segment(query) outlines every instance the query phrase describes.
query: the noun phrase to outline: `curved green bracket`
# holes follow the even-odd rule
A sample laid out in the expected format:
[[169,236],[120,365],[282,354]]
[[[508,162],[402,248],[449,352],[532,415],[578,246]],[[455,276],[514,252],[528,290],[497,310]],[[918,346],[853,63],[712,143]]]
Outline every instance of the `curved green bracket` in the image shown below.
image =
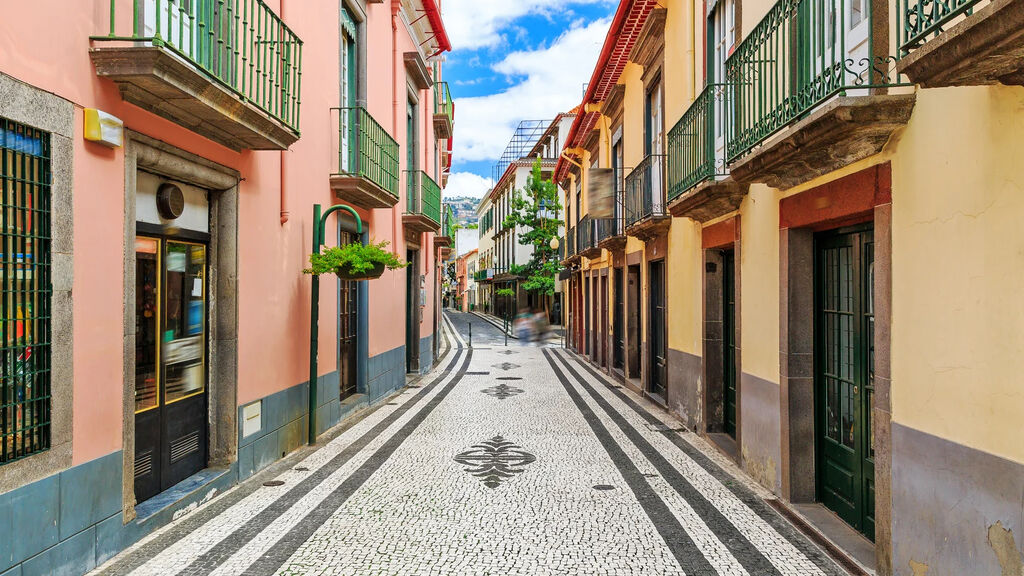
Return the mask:
[[[308,409],[308,431],[307,441],[310,446],[315,443],[317,430],[317,389],[318,371],[317,366],[319,301],[319,275],[312,275],[311,290],[310,352],[310,367]],[[363,229],[362,220],[356,211],[352,207],[345,205],[333,205],[321,214],[321,205],[315,203],[314,208],[312,253],[320,255],[320,249],[325,240],[326,218],[338,210],[344,210],[352,214],[356,222],[357,233],[362,237]]]
[[361,235],[363,231],[363,227],[361,218],[357,212],[351,207],[347,205],[336,205],[329,207],[321,216],[321,206],[318,204],[314,206],[314,240],[313,253],[320,254],[320,247],[324,244],[325,240],[326,219],[333,213],[339,210],[344,210],[350,213],[354,218],[356,222],[356,232]]

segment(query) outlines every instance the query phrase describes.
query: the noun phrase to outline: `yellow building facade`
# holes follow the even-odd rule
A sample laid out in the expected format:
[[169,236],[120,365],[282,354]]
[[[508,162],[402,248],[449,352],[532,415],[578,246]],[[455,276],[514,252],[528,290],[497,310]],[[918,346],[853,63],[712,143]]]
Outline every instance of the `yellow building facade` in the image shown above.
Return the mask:
[[[1024,364],[1024,233],[1017,222],[1024,211],[1024,94],[1019,31],[1024,15],[1021,2],[841,0],[622,1],[554,175],[567,192],[566,319],[569,345],[624,384],[660,403],[722,451],[802,518],[848,549],[850,539],[814,519],[836,516],[873,551],[871,558],[840,550],[880,574],[1012,574],[1024,556],[1024,447],[1015,431],[1024,417],[1024,389],[1017,379]],[[609,169],[615,202],[606,202]]]

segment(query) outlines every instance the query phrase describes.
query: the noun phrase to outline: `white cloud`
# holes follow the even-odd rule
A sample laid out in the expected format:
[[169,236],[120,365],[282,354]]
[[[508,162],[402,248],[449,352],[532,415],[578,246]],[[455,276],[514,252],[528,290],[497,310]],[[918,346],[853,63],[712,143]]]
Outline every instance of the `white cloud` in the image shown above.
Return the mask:
[[481,198],[491,187],[493,183],[489,178],[485,178],[473,173],[467,172],[452,172],[444,189],[444,197],[449,198],[464,197]]
[[515,128],[521,120],[549,120],[579,104],[582,99],[582,86],[589,80],[611,19],[605,18],[585,25],[577,24],[567,30],[548,47],[530,51],[514,51],[492,66],[494,70],[511,79],[523,79],[503,92],[479,97],[456,98],[454,157],[456,165],[465,161],[498,160]]
[[552,15],[569,13],[571,5],[603,3],[608,3],[613,0],[445,0],[441,6],[446,30],[454,50],[469,50],[496,46],[507,40],[505,36],[507,25],[517,19],[530,14]]

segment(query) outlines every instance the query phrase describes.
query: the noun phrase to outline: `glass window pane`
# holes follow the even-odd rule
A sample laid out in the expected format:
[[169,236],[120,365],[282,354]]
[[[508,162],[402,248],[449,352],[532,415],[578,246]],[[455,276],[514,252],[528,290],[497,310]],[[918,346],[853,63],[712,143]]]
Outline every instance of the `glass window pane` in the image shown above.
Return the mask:
[[162,330],[164,336],[162,362],[164,369],[165,402],[171,402],[202,391],[205,386],[205,276],[206,252],[205,246],[168,241],[166,251],[165,325]]
[[158,406],[158,352],[159,272],[160,268],[159,257],[160,240],[152,238],[137,237],[135,242],[136,262],[136,339],[135,360],[136,368],[135,391],[135,411],[138,412]]

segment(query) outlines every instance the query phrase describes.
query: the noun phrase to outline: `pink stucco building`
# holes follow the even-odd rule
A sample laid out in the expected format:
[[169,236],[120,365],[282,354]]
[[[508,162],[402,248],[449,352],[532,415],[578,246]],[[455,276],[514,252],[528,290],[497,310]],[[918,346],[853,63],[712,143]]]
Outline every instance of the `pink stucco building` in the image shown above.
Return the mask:
[[380,401],[434,362],[438,345],[440,198],[450,160],[453,105],[441,77],[442,54],[450,49],[437,0],[311,2],[294,0],[85,0],[40,0],[7,6],[0,42],[0,144],[4,214],[0,235],[4,323],[0,386],[0,573],[15,565],[30,573],[85,572],[198,502],[267,466],[308,440],[311,279],[302,273],[312,248],[314,205],[348,204],[358,211],[365,231],[360,239],[351,217],[330,216],[325,223],[325,243],[385,241],[412,266],[366,282],[342,282],[332,275],[320,281],[316,429],[321,433],[356,410]]

